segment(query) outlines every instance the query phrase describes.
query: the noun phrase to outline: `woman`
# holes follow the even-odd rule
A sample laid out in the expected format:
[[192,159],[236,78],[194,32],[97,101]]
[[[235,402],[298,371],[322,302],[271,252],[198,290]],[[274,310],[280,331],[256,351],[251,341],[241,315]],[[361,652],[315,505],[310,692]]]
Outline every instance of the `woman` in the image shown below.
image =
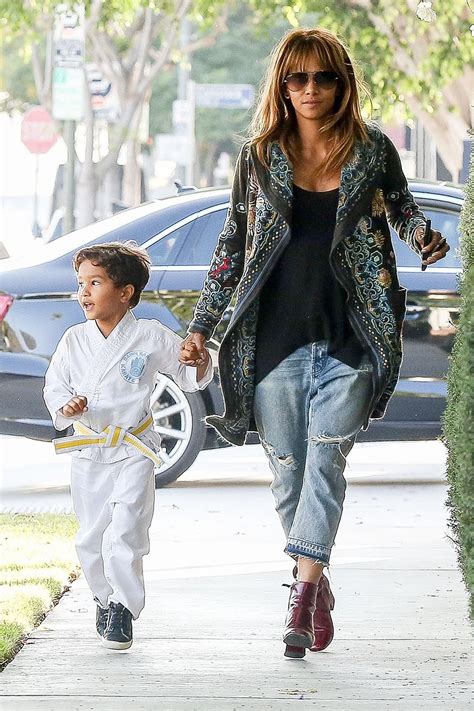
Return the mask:
[[297,563],[283,638],[287,657],[304,657],[306,647],[320,652],[333,638],[331,614],[335,601],[322,568],[327,567],[341,516],[345,490],[345,460],[359,431],[373,419],[382,417],[397,380],[402,356],[400,335],[405,309],[405,290],[399,286],[387,218],[402,239],[430,265],[445,256],[450,247],[435,229],[429,244],[422,248],[426,221],[409,191],[395,147],[376,125],[365,123],[361,115],[357,80],[352,63],[341,40],[325,29],[295,29],[286,34],[273,51],[253,123],[251,139],[243,146],[237,162],[229,212],[186,338],[200,353],[236,291],[235,307],[219,352],[220,375],[226,414],[207,419],[228,442],[243,445],[247,432],[257,429],[274,475],[272,489],[287,542],[286,551]]

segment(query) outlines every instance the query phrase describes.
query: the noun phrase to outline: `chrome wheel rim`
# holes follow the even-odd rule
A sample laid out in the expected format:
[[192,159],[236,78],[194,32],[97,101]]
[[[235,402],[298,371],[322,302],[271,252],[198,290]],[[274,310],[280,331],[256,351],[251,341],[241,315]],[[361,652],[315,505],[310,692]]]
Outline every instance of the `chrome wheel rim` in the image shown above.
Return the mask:
[[164,464],[159,468],[159,472],[164,472],[172,466],[177,463],[188,447],[192,432],[192,413],[186,397],[173,380],[161,374],[158,379],[150,401],[154,423],[154,429],[160,436],[162,440],[160,454]]

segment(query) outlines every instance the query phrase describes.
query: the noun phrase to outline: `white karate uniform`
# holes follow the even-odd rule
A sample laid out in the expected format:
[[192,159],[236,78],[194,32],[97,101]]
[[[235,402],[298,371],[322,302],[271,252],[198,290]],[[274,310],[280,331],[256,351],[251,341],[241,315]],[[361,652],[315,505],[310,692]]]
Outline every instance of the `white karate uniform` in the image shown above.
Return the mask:
[[[136,320],[130,310],[105,339],[94,320],[71,327],[63,336],[53,356],[45,378],[44,398],[56,428],[60,430],[68,428],[76,419],[98,434],[111,425],[127,430],[135,428],[150,412],[150,400],[158,372],[171,376],[182,390],[191,391],[205,388],[214,377],[211,361],[203,378],[197,383],[197,369],[177,362],[182,338],[155,320]],[[72,452],[71,492],[74,508],[81,524],[75,544],[82,569],[96,601],[104,608],[112,601],[122,603],[137,619],[144,605],[143,556],[149,552],[149,532],[154,509],[154,463],[130,445],[122,442],[119,446],[95,446]],[[66,418],[58,411],[75,395],[86,396],[88,410],[75,418]],[[159,434],[150,429],[138,436],[140,440],[154,452],[159,452],[160,440]]]

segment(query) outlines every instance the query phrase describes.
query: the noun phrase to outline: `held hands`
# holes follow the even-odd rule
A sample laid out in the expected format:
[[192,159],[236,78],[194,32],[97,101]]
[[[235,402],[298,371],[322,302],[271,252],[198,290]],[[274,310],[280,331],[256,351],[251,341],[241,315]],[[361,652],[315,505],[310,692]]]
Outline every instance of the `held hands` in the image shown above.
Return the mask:
[[202,334],[196,333],[190,333],[181,345],[178,361],[188,366],[197,367],[197,379],[199,383],[204,378],[210,359],[210,355],[208,351],[205,347],[205,338]]
[[430,265],[445,257],[450,248],[445,239],[439,231],[433,229],[431,230],[432,238],[430,243],[425,247],[423,247],[425,230],[424,225],[417,228],[415,234],[415,238],[422,249],[422,264]]
[[73,417],[79,415],[88,410],[87,403],[87,398],[84,396],[75,396],[67,403],[60,409],[62,415],[68,418]]
[[205,347],[205,337],[199,333],[190,333],[184,340],[181,345],[178,361],[186,365],[194,367],[207,364],[210,357],[209,353]]
[[209,357],[209,352],[205,346],[206,338],[200,333],[190,333],[184,340],[181,345],[180,353],[178,357],[179,362],[188,365],[194,366],[207,364]]

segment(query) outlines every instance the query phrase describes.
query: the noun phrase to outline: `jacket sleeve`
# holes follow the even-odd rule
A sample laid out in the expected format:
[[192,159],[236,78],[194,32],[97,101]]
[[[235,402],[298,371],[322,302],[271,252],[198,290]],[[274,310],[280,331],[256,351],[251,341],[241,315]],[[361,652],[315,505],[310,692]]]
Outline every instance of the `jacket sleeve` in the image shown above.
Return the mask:
[[43,392],[43,396],[47,407],[50,413],[54,427],[58,430],[62,430],[66,429],[72,425],[74,421],[80,419],[81,415],[77,415],[73,417],[67,418],[59,411],[75,394],[70,382],[67,338],[63,335],[52,358],[45,376],[45,384]]
[[398,235],[412,250],[421,256],[421,248],[415,237],[415,232],[418,227],[426,225],[426,218],[416,202],[408,187],[407,181],[403,171],[398,151],[390,139],[384,135],[386,156],[386,168],[383,188],[386,213],[389,222]]
[[187,331],[202,333],[207,339],[211,336],[231,300],[233,294],[241,278],[244,268],[248,210],[247,192],[248,188],[248,144],[244,144],[238,157],[235,169],[229,209],[223,229],[221,233],[199,298],[195,308],[193,318]]

